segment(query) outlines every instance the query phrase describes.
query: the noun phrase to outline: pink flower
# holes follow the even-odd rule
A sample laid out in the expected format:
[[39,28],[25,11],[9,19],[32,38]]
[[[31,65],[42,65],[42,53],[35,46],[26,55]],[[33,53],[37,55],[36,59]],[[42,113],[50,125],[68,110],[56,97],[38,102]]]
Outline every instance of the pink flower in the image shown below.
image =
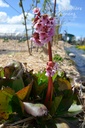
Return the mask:
[[46,15],[42,15],[41,20],[44,25],[46,25],[49,19],[48,20],[48,15],[44,14]]
[[33,32],[33,38],[38,39],[39,39],[39,33],[35,32],[34,34]]
[[40,13],[40,9],[38,8],[34,8],[33,11],[33,13],[38,15]]
[[34,42],[36,45],[41,46],[43,45],[40,40],[32,37],[30,40]]
[[55,33],[55,18],[51,17],[50,18],[47,14],[41,15],[40,14],[40,9],[36,8],[34,8],[33,12],[34,10],[34,14],[36,14],[35,18],[34,19],[34,27],[36,32],[34,32],[33,37],[35,39],[33,39],[36,44],[40,45],[44,45],[46,43],[51,42],[53,37]]
[[42,32],[38,35],[40,36],[40,40],[46,40],[46,39],[48,36],[48,34],[44,32]]
[[50,27],[48,33],[49,36],[53,37],[55,33],[55,28],[54,27]]
[[41,23],[36,23],[34,27],[38,33],[39,32],[41,31],[43,27]]
[[56,25],[56,21],[54,17],[49,17],[50,25],[55,26]]
[[48,37],[48,33],[43,32],[42,31],[39,35],[41,43],[43,44],[47,43],[51,40],[49,36]]
[[43,45],[43,41],[42,43],[39,37],[39,33],[35,32],[34,34],[33,32],[33,37],[31,39],[36,45],[41,46]]
[[42,31],[44,32],[48,32],[49,27],[46,25],[42,27]]
[[46,73],[45,75],[49,77],[50,75],[52,77],[56,72],[58,67],[57,63],[55,63],[51,61],[50,60],[47,64]]

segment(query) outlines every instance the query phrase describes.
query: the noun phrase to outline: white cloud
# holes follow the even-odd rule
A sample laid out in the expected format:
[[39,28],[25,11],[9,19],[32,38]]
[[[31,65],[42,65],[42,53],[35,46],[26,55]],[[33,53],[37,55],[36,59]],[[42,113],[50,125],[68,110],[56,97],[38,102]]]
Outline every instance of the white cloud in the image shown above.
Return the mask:
[[70,4],[70,0],[58,0],[58,6],[59,4],[58,8],[59,6],[59,10],[65,10],[66,11],[74,9],[72,8],[74,7]]
[[[74,7],[71,5],[70,0],[57,0],[58,7],[59,11],[63,11],[64,9],[64,11],[73,10]],[[52,0],[53,2],[55,1],[53,0]]]
[[[0,24],[0,34],[5,33],[21,33],[21,35],[24,31],[25,33],[25,26],[24,25],[12,24]],[[31,29],[31,24],[27,26],[29,30],[30,29]]]
[[0,7],[9,7],[9,5],[1,0],[0,1]]
[[0,12],[0,23],[4,23],[7,22],[8,17],[6,13],[4,12]]
[[11,24],[15,24],[22,23],[23,19],[23,15],[22,14],[18,16],[13,16],[12,18],[8,18],[7,21],[7,23]]
[[[23,20],[24,22],[23,18],[23,14],[14,16],[13,17],[9,17],[6,12],[0,12],[0,23],[4,23],[13,24],[22,24]],[[31,20],[33,16],[31,13],[28,13],[28,17],[27,21],[30,22],[31,22]]]
[[[23,33],[25,30],[25,26],[22,24],[23,20],[23,15],[22,14],[17,16],[10,17],[6,14],[8,13],[2,12],[0,12],[0,33],[17,33],[18,32]],[[32,24],[31,20],[33,16],[30,12],[28,15],[27,24],[28,29],[31,29]]]
[[[11,17],[13,18],[8,18],[7,23],[15,24],[22,23],[24,21],[23,14],[16,16]],[[31,19],[33,18],[33,15],[30,13],[28,13],[28,17],[27,20],[28,22],[32,20]]]

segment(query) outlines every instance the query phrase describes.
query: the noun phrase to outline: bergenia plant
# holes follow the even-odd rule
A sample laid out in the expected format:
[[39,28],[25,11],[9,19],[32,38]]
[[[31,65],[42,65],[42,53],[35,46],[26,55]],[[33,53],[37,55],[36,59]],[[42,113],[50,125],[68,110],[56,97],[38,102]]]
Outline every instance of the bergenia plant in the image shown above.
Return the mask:
[[[35,27],[34,31],[35,30],[33,34],[31,39],[35,44],[39,46],[43,46],[44,44],[48,44],[48,49],[49,61],[47,62],[46,73],[46,74],[48,78],[48,86],[45,102],[45,104],[47,107],[50,106],[52,100],[53,86],[52,76],[54,75],[57,69],[57,65],[56,63],[52,61],[52,48],[51,50],[52,43],[51,45],[53,37],[55,33],[55,27],[56,23],[55,18],[48,15],[47,14],[41,15],[40,10],[41,9],[36,8],[35,7],[33,11],[35,15],[35,17],[33,23],[34,29]],[[50,103],[49,105],[47,104]]]

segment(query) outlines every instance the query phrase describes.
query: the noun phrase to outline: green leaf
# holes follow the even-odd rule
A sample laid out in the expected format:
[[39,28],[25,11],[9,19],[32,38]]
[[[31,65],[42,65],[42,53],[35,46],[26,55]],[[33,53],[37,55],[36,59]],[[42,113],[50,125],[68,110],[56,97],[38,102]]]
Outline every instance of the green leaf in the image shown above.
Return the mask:
[[68,111],[68,110],[72,104],[74,99],[74,96],[71,85],[69,81],[70,80],[67,80],[65,76],[63,77],[57,77],[54,82],[54,86],[55,94],[58,96],[62,95],[63,96],[61,101],[57,109],[57,114],[59,115],[63,114]]
[[3,78],[4,76],[4,68],[0,67],[0,77]]
[[32,88],[33,81],[29,84],[27,84],[29,85],[20,90],[16,93],[18,97],[22,100],[26,99],[27,97],[27,100],[29,96]]
[[71,89],[71,85],[69,81],[63,78],[58,78],[58,86],[59,84],[58,90],[61,91],[67,90]]
[[41,93],[43,93],[43,95],[46,90],[48,83],[48,79],[45,75],[45,72],[40,73],[39,71],[37,75],[36,73],[35,76],[33,76],[34,83],[33,81],[34,85],[33,83],[33,93],[36,95],[41,95]]
[[71,105],[72,105],[73,101],[73,94],[72,90],[64,90],[63,95],[62,93],[63,97],[58,107],[57,112],[59,114],[61,114],[67,112]]
[[7,120],[8,119],[10,114],[13,114],[13,112],[16,112],[20,114],[21,115],[23,113],[24,109],[23,104],[19,99],[17,96],[16,94],[15,96],[15,93],[11,88],[7,87],[5,89],[4,87],[1,91],[0,89],[0,119],[4,119]]
[[19,99],[17,95],[15,95],[17,94],[13,95],[11,102],[12,110],[13,112],[17,112],[20,116],[22,116],[24,112],[24,107],[23,102]]
[[56,72],[53,76],[53,78],[52,76],[53,82],[54,82],[58,74],[58,72]]
[[4,86],[7,87],[7,86],[13,89],[14,91],[15,89],[15,93],[16,92],[22,89],[23,87],[24,89],[24,84],[22,79],[21,78],[17,79],[19,78],[15,79],[7,79],[3,78],[1,79],[0,80],[0,87]]
[[42,72],[38,72],[36,75],[38,79],[38,84],[39,86],[43,84],[44,83],[48,83],[48,79],[46,75],[45,76],[45,72],[40,73]]
[[14,80],[13,80],[11,85],[10,86],[14,91],[15,89],[15,93],[16,92],[22,89],[23,87],[24,89],[24,84],[22,79],[16,79]]
[[57,62],[62,61],[63,61],[63,59],[59,54],[55,54],[53,58],[53,60]]
[[67,79],[60,77],[57,76],[54,81],[54,84],[53,82],[55,92],[57,95],[61,93],[63,94],[63,92],[67,90],[71,90],[72,92],[72,87],[70,83]]
[[52,101],[51,111],[50,109],[51,115],[54,115],[55,114],[58,107],[61,101],[63,96],[61,95],[56,97],[55,98],[53,102]]
[[78,105],[74,103],[73,103],[69,109],[68,111],[70,115],[71,114],[76,115],[83,111],[82,106],[83,105]]
[[10,114],[12,114],[13,110],[12,112],[12,107],[10,103],[14,94],[14,91],[11,89],[7,87],[7,88],[2,89],[4,90],[0,90],[0,118],[4,119],[2,118],[7,119],[8,119]]

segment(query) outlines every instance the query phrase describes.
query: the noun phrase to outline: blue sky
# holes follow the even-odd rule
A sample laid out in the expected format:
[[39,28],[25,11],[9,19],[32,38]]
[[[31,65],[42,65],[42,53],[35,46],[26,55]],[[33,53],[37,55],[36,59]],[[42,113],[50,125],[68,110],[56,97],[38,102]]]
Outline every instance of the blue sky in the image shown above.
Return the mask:
[[[61,12],[62,13],[61,22],[62,26],[61,24],[61,31],[59,32],[63,33],[65,29],[68,33],[74,34],[77,38],[80,37],[85,37],[85,15],[84,17],[85,13],[85,0],[57,0],[57,12]],[[19,6],[19,0],[0,0],[0,33],[19,33],[24,31],[24,26],[22,25],[23,19],[22,11],[20,7]],[[30,8],[30,5],[32,1],[33,0],[24,0],[24,5],[26,13]],[[32,23],[31,25],[31,20],[33,16],[32,12],[33,11],[29,12],[28,17],[28,29],[31,29]],[[41,2],[39,6],[40,7],[42,6],[43,0],[41,0]],[[53,2],[55,0],[52,0],[52,4]]]

